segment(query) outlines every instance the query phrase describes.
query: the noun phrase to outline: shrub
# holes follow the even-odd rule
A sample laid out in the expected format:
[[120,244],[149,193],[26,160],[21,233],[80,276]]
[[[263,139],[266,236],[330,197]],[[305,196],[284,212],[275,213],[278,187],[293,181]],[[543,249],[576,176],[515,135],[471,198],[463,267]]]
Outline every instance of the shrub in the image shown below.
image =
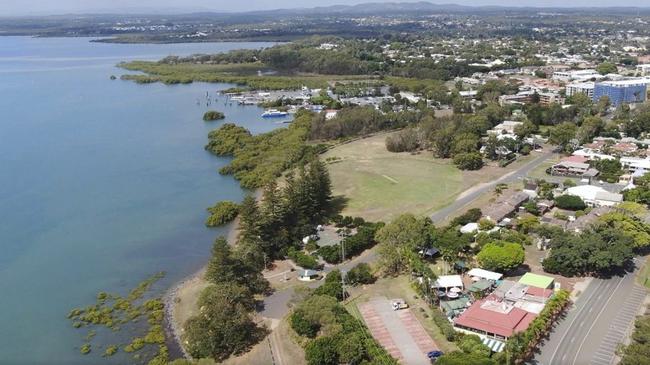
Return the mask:
[[299,266],[306,269],[315,269],[319,267],[317,260],[312,256],[308,255],[301,251],[299,251],[294,248],[289,248],[287,256],[292,260]]
[[433,308],[432,311],[433,312],[432,319],[437,326],[448,341],[454,341],[458,334],[454,329],[452,325],[444,314],[437,308]]
[[225,117],[225,115],[221,112],[212,110],[204,113],[203,118],[204,121],[210,121],[224,119]]
[[212,214],[206,219],[205,225],[209,227],[213,227],[225,224],[234,220],[237,216],[239,212],[239,205],[231,201],[222,201],[211,207],[206,209]]
[[418,133],[416,129],[412,128],[408,128],[391,135],[386,138],[386,147],[388,151],[393,152],[412,152],[417,150],[420,146],[420,142]]

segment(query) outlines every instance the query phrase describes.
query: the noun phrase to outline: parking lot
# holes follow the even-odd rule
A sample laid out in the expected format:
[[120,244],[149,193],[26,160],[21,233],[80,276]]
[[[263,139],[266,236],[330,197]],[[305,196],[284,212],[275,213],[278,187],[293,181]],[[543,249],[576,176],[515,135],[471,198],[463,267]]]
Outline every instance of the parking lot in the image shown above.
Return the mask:
[[359,310],[372,335],[391,355],[403,364],[414,365],[426,365],[431,363],[426,355],[428,351],[438,350],[438,347],[421,325],[410,309],[393,310],[392,301],[384,297],[379,297],[358,305]]

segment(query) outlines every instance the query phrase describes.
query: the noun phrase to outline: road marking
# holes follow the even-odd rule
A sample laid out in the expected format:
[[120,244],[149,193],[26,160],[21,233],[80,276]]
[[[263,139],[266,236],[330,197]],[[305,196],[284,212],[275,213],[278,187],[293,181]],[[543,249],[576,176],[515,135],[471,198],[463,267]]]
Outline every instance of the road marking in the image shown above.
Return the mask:
[[[593,328],[611,300],[618,289],[625,279],[629,274],[626,274],[626,275],[622,277],[617,285],[613,291],[612,291],[610,296],[605,303],[590,327],[586,333],[590,333]],[[575,365],[576,362],[582,348],[584,344],[588,337],[589,336],[585,336],[578,349],[574,358],[572,362]]]
[[[564,342],[565,339],[568,334],[574,323],[578,318],[580,314],[587,306],[587,305],[592,298],[598,291],[603,284],[605,282],[601,280],[598,282],[597,286],[594,290],[585,301],[585,303],[583,307],[577,311],[576,315],[573,320],[569,324],[568,328],[564,334],[561,338],[550,359],[550,364],[554,363],[553,361],[560,347]],[[591,313],[591,308],[590,311]],[[566,358],[566,353],[565,356]],[[564,362],[564,357],[563,359]]]

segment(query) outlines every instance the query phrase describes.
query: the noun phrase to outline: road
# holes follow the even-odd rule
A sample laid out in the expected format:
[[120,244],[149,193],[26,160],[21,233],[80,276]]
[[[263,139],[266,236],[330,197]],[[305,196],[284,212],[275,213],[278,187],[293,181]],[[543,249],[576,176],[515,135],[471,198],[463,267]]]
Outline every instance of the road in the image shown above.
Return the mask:
[[584,365],[588,364],[603,365],[613,364],[615,359],[615,351],[619,343],[623,342],[632,327],[634,319],[646,295],[646,290],[635,283],[636,270],[625,275],[608,279],[594,279],[580,295],[567,315],[550,334],[550,338],[541,348],[532,363],[539,365]]
[[555,155],[551,151],[540,152],[540,155],[513,171],[505,175],[498,179],[488,183],[482,184],[463,195],[451,204],[439,210],[430,216],[434,223],[438,223],[446,219],[446,218],[459,212],[470,203],[482,195],[493,189],[497,184],[506,183],[511,183],[524,178],[533,170]]

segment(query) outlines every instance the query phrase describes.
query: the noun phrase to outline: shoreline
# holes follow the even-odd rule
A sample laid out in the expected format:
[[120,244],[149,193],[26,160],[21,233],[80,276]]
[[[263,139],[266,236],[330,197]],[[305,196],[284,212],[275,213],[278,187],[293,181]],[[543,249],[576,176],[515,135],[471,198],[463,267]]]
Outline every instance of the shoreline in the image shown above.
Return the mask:
[[[169,358],[174,359],[178,358],[193,359],[182,345],[182,337],[184,320],[177,315],[178,304],[189,298],[184,297],[183,293],[194,289],[198,289],[202,286],[206,285],[204,278],[208,263],[209,257],[207,261],[203,264],[199,270],[175,283],[169,288],[165,292],[163,296],[164,309],[165,313],[164,320],[164,325],[166,337],[166,342],[169,352]],[[228,243],[232,246],[236,243],[239,223],[238,217],[234,221],[230,222],[226,237]],[[259,192],[255,192],[256,197],[259,198]]]

